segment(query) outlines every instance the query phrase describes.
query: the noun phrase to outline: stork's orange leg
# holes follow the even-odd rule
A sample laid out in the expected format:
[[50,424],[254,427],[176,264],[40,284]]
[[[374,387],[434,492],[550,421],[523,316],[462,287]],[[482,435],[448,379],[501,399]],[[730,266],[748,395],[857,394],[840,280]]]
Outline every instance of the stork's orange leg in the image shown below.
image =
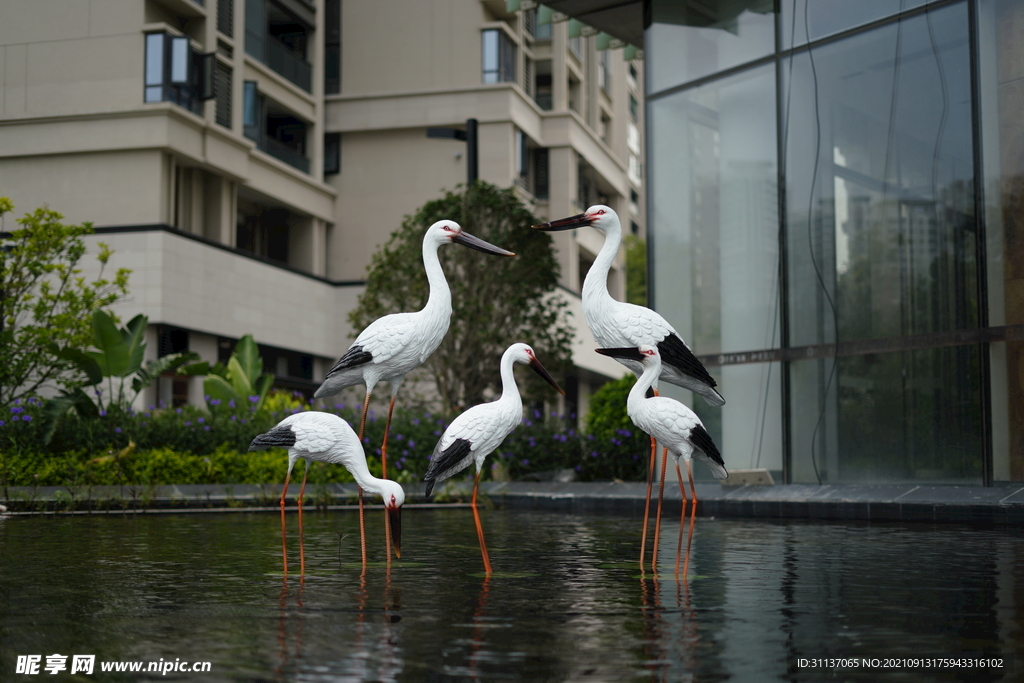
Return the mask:
[[668,449],[664,447],[662,455],[662,460],[659,485],[659,495],[657,511],[655,523],[655,532],[652,551],[652,572],[657,573],[657,557],[660,535],[660,523],[662,515],[664,492],[665,476],[667,463]]
[[477,507],[477,497],[479,482],[481,477],[482,471],[478,471],[475,479],[471,506],[473,511],[485,572],[485,576],[491,576],[492,570],[486,545],[483,530]]

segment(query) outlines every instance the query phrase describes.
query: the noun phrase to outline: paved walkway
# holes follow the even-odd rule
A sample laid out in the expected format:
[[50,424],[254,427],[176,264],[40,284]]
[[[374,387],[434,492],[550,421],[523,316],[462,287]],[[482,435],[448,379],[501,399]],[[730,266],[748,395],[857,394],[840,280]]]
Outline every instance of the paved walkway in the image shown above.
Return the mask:
[[[1024,485],[1017,484],[989,487],[889,485],[762,485],[726,486],[715,483],[697,484],[700,516],[923,522],[953,522],[995,524],[1024,524]],[[281,487],[246,485],[184,485],[152,487],[83,487],[72,490],[62,487],[10,487],[8,505],[12,514],[77,511],[199,511],[211,509],[250,511],[276,508]],[[483,482],[480,490],[496,505],[586,513],[603,512],[641,516],[646,485],[642,483],[589,483]],[[345,509],[356,502],[355,484],[308,485],[307,506],[319,503],[331,509]],[[667,482],[665,491],[667,514],[678,514],[681,498],[676,482]],[[433,505],[433,499],[423,499],[421,485],[406,486],[409,496],[407,507]],[[459,483],[452,497],[468,500],[469,484]],[[290,487],[290,501],[298,494],[298,485]]]

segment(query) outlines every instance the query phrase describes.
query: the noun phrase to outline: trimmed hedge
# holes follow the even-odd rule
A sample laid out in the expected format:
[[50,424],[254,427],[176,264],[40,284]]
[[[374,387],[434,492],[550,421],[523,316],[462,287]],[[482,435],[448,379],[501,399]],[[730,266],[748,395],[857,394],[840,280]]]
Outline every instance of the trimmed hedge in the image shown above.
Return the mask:
[[[270,429],[287,415],[310,408],[287,394],[275,394],[259,412],[249,406],[219,405],[208,411],[194,406],[108,413],[93,421],[67,415],[59,424],[49,445],[43,442],[43,402],[33,399],[10,406],[0,417],[0,441],[8,486],[60,485],[258,484],[283,482],[288,462],[282,450],[247,452],[253,437]],[[598,435],[581,435],[560,416],[533,410],[487,461],[493,479],[521,479],[552,470],[573,469],[581,481],[644,480],[646,473],[647,437],[637,430],[612,428]],[[407,483],[419,481],[427,468],[434,446],[451,419],[422,410],[398,408],[395,413],[389,440],[389,477]],[[371,472],[380,475],[380,444],[383,438],[384,417],[370,410],[363,442]],[[311,483],[348,483],[353,479],[344,468],[320,465],[310,470]],[[337,404],[328,409],[358,428],[360,406]]]

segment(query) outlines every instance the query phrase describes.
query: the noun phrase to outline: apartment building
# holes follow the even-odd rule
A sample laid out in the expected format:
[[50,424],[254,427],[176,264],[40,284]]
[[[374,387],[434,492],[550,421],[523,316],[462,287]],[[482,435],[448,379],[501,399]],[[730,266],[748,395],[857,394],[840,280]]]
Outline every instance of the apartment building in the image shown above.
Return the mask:
[[[516,185],[541,217],[561,217],[601,201],[618,209],[626,229],[643,237],[642,60],[628,60],[610,37],[543,6],[497,0],[348,0],[2,0],[0,12],[0,193],[11,197],[20,213],[47,204],[73,222],[91,221],[115,253],[112,266],[132,268],[130,299],[118,306],[123,317],[145,312],[150,321],[148,353],[154,356],[187,348],[212,361],[225,358],[240,335],[253,333],[279,386],[310,392],[351,339],[346,314],[354,307],[371,254],[417,206],[466,180],[466,143],[426,137],[427,127],[461,127],[470,119],[478,120],[479,178],[501,186]],[[619,366],[596,354],[580,313],[578,293],[587,268],[601,245],[596,231],[557,235],[564,296],[575,310],[578,327],[574,404],[582,411],[592,387],[621,374]],[[165,378],[143,401],[201,401],[199,379]],[[609,282],[616,297],[625,293],[621,261]]]

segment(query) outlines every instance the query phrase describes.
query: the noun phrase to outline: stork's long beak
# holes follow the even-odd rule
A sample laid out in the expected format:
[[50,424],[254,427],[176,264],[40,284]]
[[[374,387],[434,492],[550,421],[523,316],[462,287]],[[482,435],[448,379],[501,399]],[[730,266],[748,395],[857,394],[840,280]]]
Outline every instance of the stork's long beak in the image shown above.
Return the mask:
[[561,395],[565,396],[565,392],[555,381],[539,361],[535,358],[531,358],[529,365],[532,369],[558,391]]
[[559,231],[573,229],[592,225],[592,219],[585,213],[577,215],[541,224],[533,225],[532,228],[543,231]]
[[401,558],[400,544],[401,546],[401,507],[387,508],[387,513],[389,517],[390,528],[393,547],[397,558]]
[[626,347],[624,348],[599,348],[595,351],[600,354],[615,358],[638,361],[642,362],[644,357],[636,347]]
[[503,249],[471,235],[465,232],[461,232],[458,236],[453,237],[453,241],[467,247],[489,254],[507,256],[515,256],[515,253]]

